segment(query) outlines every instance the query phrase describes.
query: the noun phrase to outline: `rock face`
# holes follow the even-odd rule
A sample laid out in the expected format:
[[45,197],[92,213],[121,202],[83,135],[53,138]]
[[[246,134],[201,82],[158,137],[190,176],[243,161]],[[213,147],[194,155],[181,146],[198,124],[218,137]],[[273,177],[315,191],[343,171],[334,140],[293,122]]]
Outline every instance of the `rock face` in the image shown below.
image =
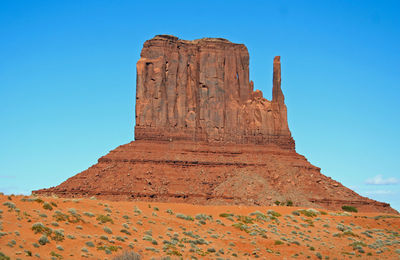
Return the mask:
[[277,56],[274,61],[274,72],[273,101],[264,100],[261,90],[253,91],[253,83],[249,81],[249,55],[246,47],[242,44],[235,44],[223,39],[212,39],[208,38],[192,41],[181,40],[172,36],[158,36],[145,42],[140,59],[137,64],[136,119],[135,140],[180,140],[201,141],[211,143],[262,144],[274,143],[286,149],[294,149],[294,144],[287,122],[287,113],[283,95],[280,84],[280,60]]
[[208,38],[192,41],[180,40],[173,36],[157,36],[145,42],[137,68],[137,83],[135,141],[121,146],[99,159],[97,164],[69,179],[56,187],[33,191],[37,194],[54,194],[67,197],[93,196],[117,200],[139,200],[209,204],[273,205],[275,201],[285,202],[292,201],[295,206],[341,209],[343,205],[355,206],[361,211],[376,211],[396,213],[389,204],[375,201],[361,196],[321,173],[319,168],[310,164],[304,156],[298,154],[287,123],[287,112],[281,85],[281,71],[280,56],[275,57],[273,64],[273,96],[271,101],[265,100],[260,90],[253,91],[253,84],[249,79],[249,57],[246,47],[241,44],[235,44],[223,39],[212,39]]

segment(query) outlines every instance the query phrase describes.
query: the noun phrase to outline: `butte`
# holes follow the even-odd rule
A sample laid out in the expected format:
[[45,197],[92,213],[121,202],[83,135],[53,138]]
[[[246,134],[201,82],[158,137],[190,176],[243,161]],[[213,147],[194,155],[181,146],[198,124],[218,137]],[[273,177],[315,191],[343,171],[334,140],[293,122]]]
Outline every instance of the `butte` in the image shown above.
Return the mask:
[[137,66],[135,141],[118,147],[99,159],[98,163],[55,187],[33,191],[34,194],[49,195],[53,194],[63,197],[95,197],[116,200],[137,200],[218,205],[272,205],[277,201],[286,203],[291,202],[295,206],[323,208],[334,210],[340,209],[344,205],[354,206],[361,211],[375,211],[397,213],[387,204],[363,197],[334,180],[324,175],[303,156],[297,153],[287,120],[287,110],[281,86],[281,65],[279,56],[274,58],[272,100],[266,100],[260,90],[253,91],[253,82],[249,80],[249,54],[245,45],[233,43],[222,38],[206,38],[190,41],[167,35],[159,35],[145,42]]

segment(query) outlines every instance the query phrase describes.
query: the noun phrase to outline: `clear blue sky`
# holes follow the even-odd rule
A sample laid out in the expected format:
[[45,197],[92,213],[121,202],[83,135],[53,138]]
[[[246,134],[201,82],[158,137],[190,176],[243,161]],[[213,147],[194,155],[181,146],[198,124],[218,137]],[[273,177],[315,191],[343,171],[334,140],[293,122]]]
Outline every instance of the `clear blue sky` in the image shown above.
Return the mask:
[[400,5],[398,1],[170,1],[10,1],[2,0],[0,7],[0,191],[7,193],[28,193],[32,190],[57,185],[66,179],[96,163],[98,158],[117,146],[132,141],[134,133],[135,67],[143,42],[157,34],[171,34],[188,40],[205,37],[222,37],[247,46],[250,53],[251,79],[267,98],[271,99],[272,83],[272,60],[275,55],[282,55],[282,85],[288,108],[289,126],[296,141],[297,151],[306,156],[311,163],[322,168],[322,172],[365,196],[390,203],[400,211],[399,155],[400,111]]

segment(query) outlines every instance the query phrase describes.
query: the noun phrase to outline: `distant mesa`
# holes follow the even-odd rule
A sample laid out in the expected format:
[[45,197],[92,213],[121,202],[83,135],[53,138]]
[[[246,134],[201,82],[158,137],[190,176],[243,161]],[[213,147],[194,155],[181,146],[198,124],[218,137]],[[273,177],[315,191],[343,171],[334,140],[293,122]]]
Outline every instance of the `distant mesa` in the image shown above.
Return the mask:
[[276,202],[306,207],[320,207],[337,210],[344,206],[353,206],[362,211],[376,211],[397,213],[390,205],[363,197],[321,173],[319,168],[309,163],[306,158],[295,151],[295,144],[288,126],[285,99],[281,87],[281,64],[279,55],[275,57],[273,63],[273,77],[272,100],[266,100],[260,90],[254,90],[254,84],[249,78],[249,55],[245,45],[233,43],[223,38],[206,38],[188,41],[169,35],[158,35],[144,43],[140,59],[137,64],[135,141],[118,147],[99,159],[97,164],[67,180],[58,186],[32,192],[38,194],[54,194],[65,197],[95,197],[117,200],[138,200],[218,205],[230,204],[239,205],[272,205]]

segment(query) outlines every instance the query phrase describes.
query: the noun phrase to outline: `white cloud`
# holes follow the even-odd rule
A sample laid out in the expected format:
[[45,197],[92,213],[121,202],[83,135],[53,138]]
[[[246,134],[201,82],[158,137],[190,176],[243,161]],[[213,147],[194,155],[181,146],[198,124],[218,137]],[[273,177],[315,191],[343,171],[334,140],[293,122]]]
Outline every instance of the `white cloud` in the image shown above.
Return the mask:
[[392,177],[384,179],[382,175],[376,175],[375,177],[368,179],[364,182],[367,184],[374,185],[388,185],[399,184],[400,182],[400,180],[396,178]]

